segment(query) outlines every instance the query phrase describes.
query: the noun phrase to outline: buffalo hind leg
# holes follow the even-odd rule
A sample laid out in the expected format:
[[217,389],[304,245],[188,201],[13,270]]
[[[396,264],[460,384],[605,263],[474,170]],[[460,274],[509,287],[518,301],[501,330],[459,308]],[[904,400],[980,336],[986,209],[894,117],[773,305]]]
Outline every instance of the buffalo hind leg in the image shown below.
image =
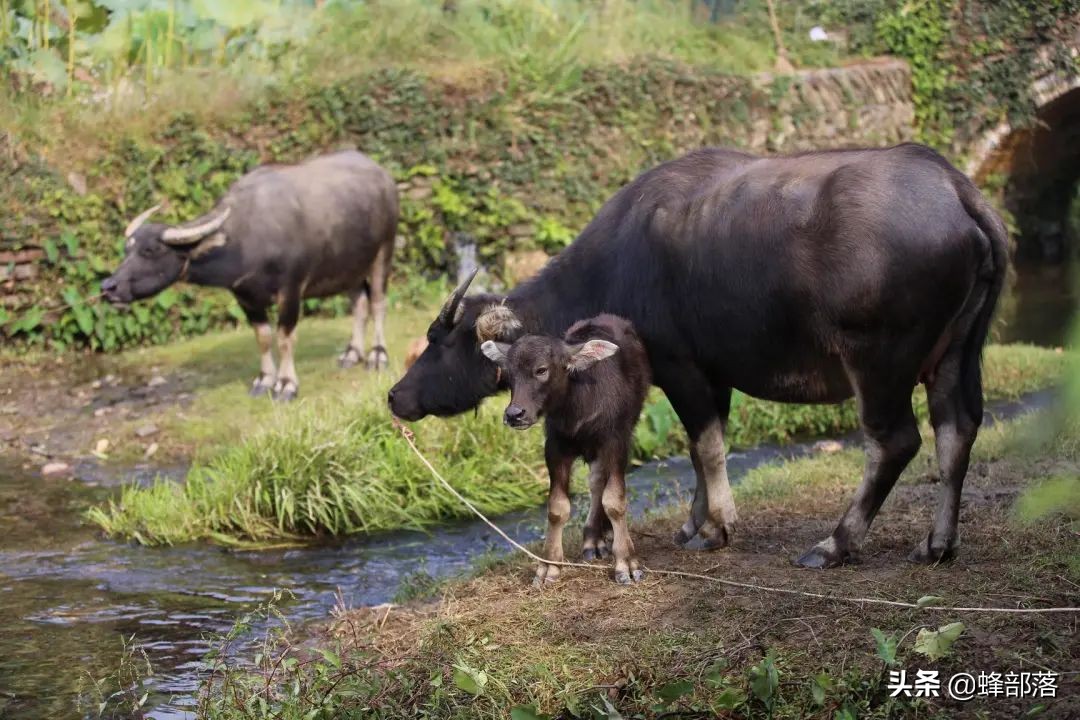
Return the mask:
[[260,373],[254,380],[249,391],[251,397],[258,397],[270,392],[276,382],[277,372],[272,352],[273,331],[269,323],[266,308],[252,309],[241,305],[249,322],[254,330],[260,353]]
[[[547,560],[561,562],[565,561],[563,546],[563,530],[570,516],[571,506],[569,496],[570,477],[574,456],[566,452],[549,438],[545,445],[545,458],[550,480],[550,486],[548,502],[548,522],[543,557]],[[537,568],[534,584],[539,586],[547,582],[555,582],[561,574],[561,566],[540,562]]]
[[366,361],[366,365],[369,370],[382,370],[387,368],[388,364],[384,326],[387,309],[386,291],[393,245],[391,242],[383,246],[378,253],[373,264],[369,280],[371,309],[374,321],[374,329],[373,348],[369,351]]
[[899,384],[887,375],[876,375],[856,384],[866,457],[863,478],[854,498],[831,536],[811,548],[795,561],[798,565],[810,568],[831,568],[857,559],[857,553],[873,519],[904,469],[917,452],[921,442],[916,420],[911,407],[911,393],[914,383]]
[[353,367],[364,358],[364,343],[367,323],[369,316],[369,304],[367,288],[366,286],[350,294],[350,298],[352,302],[353,326],[352,333],[349,343],[338,359],[339,368],[346,369]]
[[[962,488],[968,467],[971,449],[981,422],[981,407],[970,409],[965,406],[961,381],[962,349],[958,348],[944,357],[933,379],[927,385],[927,391],[931,421],[934,429],[937,458],[941,477],[940,500],[930,532],[908,557],[910,561],[923,563],[932,563],[952,559],[958,543],[957,526]],[[976,396],[981,398],[981,382]]]
[[279,302],[278,325],[277,329],[278,333],[279,367],[277,380],[274,386],[272,395],[275,400],[288,401],[294,400],[300,390],[295,367],[294,357],[296,342],[296,327],[299,319],[300,309],[299,295],[283,294]]
[[597,461],[590,465],[588,481],[590,493],[590,507],[583,531],[582,556],[585,561],[590,562],[598,558],[607,558],[610,554],[610,547],[613,534],[611,523],[603,509],[602,498],[607,481],[602,468]]

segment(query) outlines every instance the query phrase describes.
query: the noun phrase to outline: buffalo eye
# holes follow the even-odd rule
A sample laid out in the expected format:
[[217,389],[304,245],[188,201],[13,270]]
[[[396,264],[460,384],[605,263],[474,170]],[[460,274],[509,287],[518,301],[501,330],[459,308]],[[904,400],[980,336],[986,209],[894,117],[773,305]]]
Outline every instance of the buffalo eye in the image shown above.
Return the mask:
[[542,366],[537,368],[534,372],[535,376],[540,379],[545,379],[548,375],[549,370],[547,366]]

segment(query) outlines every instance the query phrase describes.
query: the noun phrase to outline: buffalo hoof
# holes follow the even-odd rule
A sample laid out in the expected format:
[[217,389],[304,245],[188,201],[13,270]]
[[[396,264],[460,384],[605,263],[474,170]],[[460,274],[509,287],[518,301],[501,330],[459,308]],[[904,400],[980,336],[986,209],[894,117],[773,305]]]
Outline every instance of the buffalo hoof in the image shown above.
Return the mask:
[[673,535],[673,543],[677,546],[682,547],[686,545],[691,541],[692,537],[688,535],[684,529],[680,529]]
[[592,562],[596,560],[598,556],[596,550],[593,548],[585,548],[582,552],[582,557],[585,562]]
[[631,584],[631,578],[630,573],[624,571],[620,571],[615,573],[615,582],[621,585],[627,585]]
[[624,571],[616,571],[615,576],[615,583],[622,585],[627,585],[642,581],[645,575],[644,570],[636,569],[630,572]]
[[298,387],[296,383],[290,380],[279,380],[275,385],[272,394],[274,400],[280,402],[288,402],[294,400],[298,394]]
[[534,587],[538,587],[557,582],[561,573],[560,567],[555,565],[550,565],[545,563],[538,565],[533,582]]
[[258,376],[253,382],[249,390],[249,395],[254,398],[263,396],[270,392],[273,386],[272,379],[265,378],[264,376]]
[[350,346],[338,357],[338,366],[342,369],[348,369],[353,367],[359,363],[361,359],[361,352]]
[[645,571],[641,569],[636,569],[632,571],[631,575],[633,582],[640,582],[644,580],[645,575]]
[[827,569],[837,567],[847,563],[857,561],[856,557],[849,551],[838,549],[834,540],[830,538],[813,547],[794,561],[797,566],[813,569]]
[[711,536],[707,536],[703,533],[703,541],[702,548],[705,550],[713,550],[722,549],[728,547],[734,534],[732,527],[725,526],[716,529],[715,533]]
[[388,354],[385,348],[381,346],[377,346],[370,351],[367,356],[366,365],[368,370],[380,371],[386,369],[389,363]]
[[950,561],[955,557],[957,546],[955,541],[944,544],[935,542],[931,533],[908,555],[908,561],[913,563],[930,565]]

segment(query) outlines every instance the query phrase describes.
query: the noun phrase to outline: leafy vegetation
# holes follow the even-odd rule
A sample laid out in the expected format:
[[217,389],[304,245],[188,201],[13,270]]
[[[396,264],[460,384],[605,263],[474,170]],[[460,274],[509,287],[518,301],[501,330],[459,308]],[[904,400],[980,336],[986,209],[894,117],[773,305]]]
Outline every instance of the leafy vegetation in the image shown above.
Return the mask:
[[[400,527],[421,528],[468,513],[429,473],[391,426],[383,403],[391,378],[382,377],[343,397],[338,385],[329,384],[327,394],[284,409],[267,403],[251,403],[254,416],[242,420],[235,409],[236,385],[225,386],[220,408],[202,403],[199,420],[180,423],[169,432],[208,438],[219,450],[204,454],[182,485],[162,479],[147,487],[127,486],[117,501],[91,511],[90,518],[110,534],[148,544],[168,544],[200,539],[229,544],[294,542],[315,536],[376,532]],[[417,426],[418,443],[430,458],[453,458],[438,465],[452,485],[488,514],[539,505],[548,492],[538,433],[508,432],[501,423],[502,402],[490,400],[475,414],[448,421],[429,420]],[[858,419],[852,402],[834,406],[801,406],[770,403],[740,396],[733,411],[728,438],[733,448],[855,430]],[[989,398],[1012,398],[1055,382],[1063,370],[1065,355],[1026,346],[991,346],[986,359],[986,391]],[[657,391],[650,400],[636,433],[635,459],[642,460],[686,452],[686,438],[667,400]],[[915,393],[918,416],[926,418],[924,393]],[[227,429],[262,427],[256,434]],[[405,340],[393,338],[392,353]]]

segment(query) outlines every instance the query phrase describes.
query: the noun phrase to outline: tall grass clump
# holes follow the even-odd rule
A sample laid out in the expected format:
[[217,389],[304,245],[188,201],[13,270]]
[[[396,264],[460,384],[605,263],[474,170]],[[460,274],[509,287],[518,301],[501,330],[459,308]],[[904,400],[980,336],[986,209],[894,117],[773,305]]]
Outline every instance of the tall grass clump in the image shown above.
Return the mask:
[[[202,466],[193,467],[184,484],[160,479],[147,487],[127,486],[118,500],[90,512],[90,518],[111,535],[128,537],[145,544],[168,544],[204,538],[232,545],[373,532],[401,528],[420,529],[470,512],[432,477],[392,425],[383,403],[326,399],[279,411],[268,428],[253,434]],[[539,434],[506,432],[498,412],[491,408],[453,422],[429,421],[420,427],[416,440],[425,454],[440,466],[450,484],[485,512],[496,514],[541,503],[547,491],[547,481],[537,470],[541,463]]]

